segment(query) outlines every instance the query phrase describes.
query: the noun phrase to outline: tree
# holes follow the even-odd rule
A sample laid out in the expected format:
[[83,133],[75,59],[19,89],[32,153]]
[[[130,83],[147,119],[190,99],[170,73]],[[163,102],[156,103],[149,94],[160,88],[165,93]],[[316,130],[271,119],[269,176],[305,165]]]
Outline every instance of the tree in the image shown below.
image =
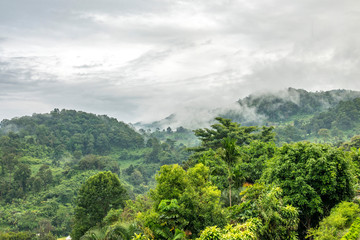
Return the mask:
[[89,178],[81,187],[78,193],[78,196],[76,200],[76,204],[74,222],[75,223],[71,235],[73,239],[78,240],[89,229],[97,224],[101,224],[102,220],[111,208],[118,208],[123,206],[124,202],[127,198],[127,194],[125,189],[120,182],[119,178],[114,174],[109,171],[101,172]]
[[2,170],[2,174],[3,176],[5,172],[5,168],[8,170],[9,174],[9,183],[11,184],[11,178],[14,169],[18,161],[18,154],[20,146],[19,136],[16,134],[11,132],[6,136],[2,136],[0,139],[0,148],[2,155],[0,159],[1,161]]
[[229,201],[230,207],[232,206],[231,195],[232,195],[231,191],[231,187],[233,183],[233,178],[234,172],[233,174],[233,169],[238,159],[239,153],[236,146],[236,139],[231,139],[230,137],[226,137],[222,142],[223,148],[222,154],[222,158],[226,164],[227,168],[228,175],[229,193]]
[[318,134],[319,137],[323,138],[324,142],[327,142],[329,140],[330,136],[330,130],[328,129],[323,128],[319,130],[317,134]]
[[14,180],[19,183],[19,184],[22,188],[24,192],[26,192],[29,184],[29,180],[31,176],[31,171],[28,165],[24,164],[19,164],[17,169],[14,174]]
[[298,211],[295,207],[285,204],[282,194],[282,189],[276,186],[260,184],[257,183],[249,186],[240,194],[242,197],[242,203],[231,208],[230,207],[231,219],[236,222],[243,223],[251,219],[256,218],[260,220],[262,224],[258,232],[260,239],[269,240],[293,240],[297,239],[297,231],[299,220],[298,215]]
[[52,184],[53,179],[52,172],[49,166],[44,164],[44,165],[41,166],[36,176],[40,178],[43,182],[44,187],[47,188],[48,185]]
[[196,240],[208,240],[239,239],[254,240],[263,239],[259,237],[260,230],[261,232],[262,225],[260,220],[256,218],[253,218],[242,224],[238,224],[234,225],[229,224],[223,229],[218,228],[217,226],[213,226],[207,227],[202,231],[200,237]]
[[111,146],[110,145],[109,138],[103,133],[101,133],[97,138],[95,144],[96,147],[99,152],[103,154],[110,150]]
[[266,166],[266,162],[273,157],[276,151],[276,146],[274,142],[264,142],[256,140],[247,145],[240,148],[241,162],[236,166],[240,175],[244,178],[245,182],[251,183],[255,183],[256,180],[260,179]]
[[360,148],[360,135],[356,135],[351,138],[349,142],[346,142],[342,144],[342,147],[344,147],[344,149],[349,151],[349,150],[353,148],[358,149]]
[[181,231],[185,232],[189,236],[196,237],[202,229],[209,225],[218,225],[223,226],[225,223],[224,215],[221,209],[220,200],[220,196],[221,192],[209,182],[209,169],[202,164],[198,164],[194,167],[186,171],[178,165],[163,165],[156,177],[157,184],[155,189],[150,192],[150,196],[153,202],[153,208],[145,213],[140,214],[139,219],[142,225],[143,229],[149,228],[156,239],[172,239],[178,236],[182,236]]
[[342,201],[351,199],[354,195],[354,181],[353,174],[351,170],[351,160],[346,153],[341,150],[322,144],[315,144],[307,142],[300,142],[292,144],[285,144],[271,160],[268,168],[263,176],[263,180],[268,183],[275,183],[283,189],[284,197],[287,202],[300,210],[300,235],[304,236],[306,230],[317,225],[322,217],[327,215],[332,207]]
[[346,231],[351,225],[358,217],[360,213],[360,208],[358,204],[344,201],[339,204],[331,210],[331,214],[320,222],[319,227],[315,229],[311,229],[308,233],[308,237],[313,237],[314,240],[336,240],[341,238],[346,232]]
[[255,126],[241,126],[237,123],[225,118],[218,117],[214,119],[216,119],[219,123],[210,126],[213,129],[204,128],[206,129],[198,129],[194,131],[195,134],[202,142],[200,147],[194,148],[191,150],[198,151],[202,151],[210,149],[210,148],[215,149],[222,147],[222,141],[227,137],[234,139],[236,139],[236,144],[240,146],[248,144],[253,140],[258,139],[262,141],[269,142],[274,141],[273,127],[264,127],[260,130]]
[[161,148],[159,140],[157,138],[153,138],[150,140],[149,138],[148,143],[150,142],[151,143],[152,151],[147,155],[146,156],[146,160],[144,160],[148,163],[155,162],[159,162],[159,155],[161,151]]

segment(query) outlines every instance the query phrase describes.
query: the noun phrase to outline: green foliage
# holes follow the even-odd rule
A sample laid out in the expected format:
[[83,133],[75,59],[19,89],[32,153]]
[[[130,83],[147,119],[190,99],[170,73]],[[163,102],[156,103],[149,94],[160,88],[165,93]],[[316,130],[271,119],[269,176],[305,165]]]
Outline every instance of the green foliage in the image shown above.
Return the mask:
[[275,131],[277,135],[277,142],[281,142],[279,143],[285,142],[287,143],[300,141],[305,139],[305,131],[297,127],[288,124],[284,126],[275,127]]
[[122,209],[110,209],[110,210],[107,214],[103,219],[103,225],[110,225],[121,220],[122,214]]
[[353,174],[351,170],[351,161],[347,155],[339,149],[332,148],[329,145],[315,144],[303,142],[292,144],[286,144],[281,147],[273,159],[269,163],[269,167],[262,178],[268,183],[274,183],[282,188],[286,201],[300,210],[300,226],[304,226],[308,229],[317,225],[323,215],[327,215],[331,208],[342,201],[350,199],[354,196],[354,183]]
[[256,180],[260,179],[266,166],[266,162],[273,157],[277,149],[274,142],[263,142],[258,140],[254,140],[248,145],[241,147],[240,152],[241,158],[241,162],[237,165],[237,169],[238,175],[242,176],[246,182],[251,183],[255,183]]
[[[360,94],[359,92],[343,90],[335,90],[323,92],[310,92],[300,89],[289,88],[287,90],[276,93],[271,93],[256,95],[251,95],[238,101],[243,108],[245,113],[248,108],[256,112],[256,119],[249,118],[244,114],[226,114],[223,115],[247,126],[256,125],[276,125],[275,131],[277,134],[277,142],[281,143],[285,142],[289,143],[303,140],[316,141],[321,141],[337,143],[353,135],[357,134],[360,124],[358,116],[360,115],[359,110],[359,100]],[[322,129],[327,129],[324,131],[318,131]]]
[[91,154],[85,156],[81,158],[78,164],[79,168],[82,170],[107,170],[117,174],[119,173],[119,165],[116,161],[109,157],[101,156]]
[[126,191],[115,174],[108,171],[106,172],[101,172],[89,178],[81,187],[79,191],[76,203],[74,225],[71,237],[74,239],[78,239],[90,228],[101,223],[103,219],[111,208],[115,208],[122,207],[127,197]]
[[325,218],[321,221],[318,228],[314,229],[310,229],[308,233],[308,237],[312,237],[315,240],[334,240],[339,239],[343,236],[346,231],[346,229],[350,227],[350,225],[355,224],[355,219],[357,219],[360,213],[360,207],[356,204],[351,202],[347,202],[343,201],[331,210],[331,214]]
[[249,185],[241,194],[243,202],[236,206],[230,208],[230,218],[239,222],[244,222],[253,218],[258,218],[261,222],[261,228],[258,232],[260,239],[270,239],[268,240],[277,239],[287,239],[292,240],[297,239],[297,230],[299,221],[297,209],[284,203],[282,196],[282,191],[279,187],[271,186],[266,186],[262,184]]
[[353,99],[360,96],[359,92],[344,90],[335,90],[323,92],[324,91],[316,92],[310,92],[300,89],[288,88],[288,90],[277,93],[271,93],[260,95],[251,95],[237,102],[242,106],[250,108],[255,108],[257,114],[264,116],[270,121],[280,121],[285,120],[293,116],[301,114],[312,114],[320,112],[327,109],[330,106],[334,106],[342,100],[345,101]]
[[196,136],[201,140],[201,146],[196,148],[192,148],[192,150],[197,151],[202,151],[210,149],[216,149],[222,146],[222,140],[228,137],[232,139],[236,139],[236,144],[240,146],[248,144],[253,140],[259,139],[265,141],[273,141],[275,136],[272,131],[273,127],[263,127],[260,132],[259,127],[251,126],[252,127],[241,126],[237,123],[225,118],[218,117],[214,119],[216,119],[219,123],[211,125],[212,130],[207,128],[203,129],[198,129],[194,131]]
[[228,119],[218,117],[216,119],[220,123],[212,125],[212,129],[201,129],[195,130],[195,134],[199,137],[202,142],[200,147],[190,149],[196,152],[190,157],[185,166],[192,166],[199,161],[211,169],[211,179],[223,192],[224,199],[227,198],[226,204],[231,206],[233,201],[233,193],[237,191],[246,180],[253,182],[260,177],[265,166],[265,160],[272,155],[275,147],[272,143],[274,139],[273,127],[263,127],[261,130],[256,127],[245,127]]
[[262,225],[260,220],[256,218],[253,218],[242,224],[230,225],[230,224],[221,229],[216,226],[208,227],[203,230],[197,240],[256,240],[263,239],[257,234],[261,231]]
[[129,148],[142,147],[144,142],[143,137],[127,125],[114,119],[104,115],[100,116],[79,111],[69,110],[61,110],[55,109],[49,114],[34,114],[30,117],[25,117],[15,118],[11,120],[2,120],[1,125],[0,134],[7,134],[8,129],[12,126],[19,130],[19,137],[28,139],[29,143],[48,146],[55,149],[54,154],[55,160],[58,160],[64,152],[65,149],[73,153],[78,152],[81,154],[104,154],[108,152],[113,148]]
[[357,218],[351,226],[349,230],[341,239],[342,240],[355,240],[359,239],[360,231],[360,217],[358,218]]
[[28,232],[13,232],[1,233],[0,231],[0,240],[30,240],[34,239],[35,235],[34,233]]
[[133,234],[134,236],[134,227],[133,225],[127,226],[118,222],[116,223],[108,226],[100,227],[101,226],[96,226],[88,230],[80,239],[81,240],[130,240],[132,236]]
[[167,239],[176,237],[176,229],[184,231],[189,235],[196,237],[202,229],[210,225],[222,225],[225,223],[224,215],[221,209],[220,202],[220,191],[209,182],[209,169],[202,164],[198,164],[193,168],[191,168],[186,171],[177,165],[169,165],[162,166],[156,178],[157,182],[156,188],[149,193],[153,202],[153,208],[146,212],[140,214],[139,219],[144,229],[149,228],[156,239]]
[[228,173],[227,176],[229,187],[229,202],[230,208],[232,205],[232,197],[231,199],[232,194],[231,189],[233,182],[234,170],[234,166],[238,160],[239,152],[236,145],[236,139],[232,139],[229,137],[227,137],[222,141],[221,156],[223,160],[226,164]]
[[[156,138],[160,140],[161,142],[165,142],[168,139],[172,141],[176,141],[177,143],[191,147],[199,145],[199,141],[191,130],[181,126],[177,128],[176,127],[176,131],[169,132],[165,131],[160,131],[160,128],[155,131],[151,132],[150,128],[146,131],[143,129],[138,130],[147,138],[151,138],[148,140],[148,144],[151,139],[152,138]],[[157,127],[149,126],[150,127],[155,129]]]
[[[353,179],[350,167],[354,168],[358,177],[360,161],[357,137],[342,146],[350,153],[324,145],[302,143],[287,145],[277,149],[274,143],[273,127],[245,127],[228,119],[217,118],[218,123],[208,128],[194,131],[201,141],[201,146],[192,149],[196,151],[187,162],[189,154],[185,146],[174,141],[191,132],[182,128],[151,133],[143,131],[142,136],[126,125],[111,118],[67,110],[55,110],[49,114],[36,114],[32,116],[2,121],[0,131],[0,231],[29,231],[40,233],[40,239],[53,239],[53,235],[62,236],[69,233],[73,224],[73,239],[78,239],[83,235],[100,239],[174,239],[196,238],[200,236],[206,239],[264,239],[296,239],[296,230],[299,216],[301,220],[299,234],[300,238],[304,236],[304,225],[314,227],[330,210],[334,205],[345,199],[350,199],[353,194]],[[310,114],[307,119],[295,118],[278,128],[277,133],[283,131],[280,142],[317,136],[326,141],[342,134],[341,125],[322,126],[319,120],[314,128],[309,122]],[[352,214],[351,221],[344,220],[349,207],[342,206],[342,214],[325,220],[325,224],[345,225],[339,232],[344,233],[357,216]],[[86,178],[103,170],[110,170],[132,185],[125,185],[134,200],[125,200],[125,189],[114,174],[107,172],[84,182]],[[264,172],[263,180],[271,186],[255,184],[242,193],[242,202],[239,193],[243,186],[257,182]],[[162,167],[154,180],[154,174],[161,165],[185,162],[184,166],[175,165]],[[293,116],[294,104],[286,104],[283,110]],[[240,204],[228,209],[222,208],[221,197],[227,206],[230,197],[232,204]],[[154,186],[149,195],[135,197],[137,193],[145,192]],[[226,226],[225,213],[230,213],[228,220],[232,223]],[[284,190],[282,195],[280,189],[269,184],[274,182]],[[342,105],[340,113],[352,110]],[[134,223],[138,224],[143,233],[139,235]],[[76,201],[73,199],[83,182]],[[328,121],[326,113],[319,118]],[[331,236],[325,230],[321,230],[324,236]],[[147,140],[147,147],[143,149],[144,139]],[[357,127],[356,120],[352,120],[352,126]],[[351,134],[351,130],[344,134]]]
[[355,135],[357,136],[352,137],[349,142],[346,142],[342,144],[342,147],[344,147],[344,149],[349,151],[350,150],[353,148],[358,149],[360,148],[360,135]]
[[354,127],[359,124],[360,110],[360,98],[356,98],[348,101],[342,101],[335,107],[326,112],[318,114],[319,115],[315,116],[307,126],[307,128],[310,128],[315,131],[318,131],[323,128],[330,129],[336,127],[341,130],[348,130]]
[[136,232],[132,239],[133,240],[150,240],[150,238],[141,233],[140,234],[136,234]]
[[125,206],[123,209],[122,217],[124,221],[129,222],[131,222],[135,220],[138,214],[142,212],[146,212],[147,210],[151,209],[153,204],[147,196],[148,195],[138,195],[135,200],[126,200],[125,202]]
[[350,156],[352,160],[353,166],[354,164],[353,170],[354,168],[355,177],[356,175],[357,179],[360,179],[360,148],[358,149],[354,148],[353,147],[349,153]]
[[17,167],[17,169],[14,174],[14,181],[17,182],[24,192],[26,192],[30,186],[29,186],[30,184],[31,170],[28,165],[23,164],[19,164]]

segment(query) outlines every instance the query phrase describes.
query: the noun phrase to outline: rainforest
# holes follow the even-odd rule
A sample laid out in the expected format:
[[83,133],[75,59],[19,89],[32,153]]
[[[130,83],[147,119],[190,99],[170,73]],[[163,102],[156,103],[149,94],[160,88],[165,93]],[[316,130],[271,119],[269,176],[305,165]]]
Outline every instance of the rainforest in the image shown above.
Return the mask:
[[252,95],[238,101],[240,109],[250,110],[258,116],[249,118],[245,111],[225,110],[214,119],[208,119],[209,126],[193,129],[171,124],[171,116],[164,124],[161,120],[147,124],[126,124],[112,117],[73,110],[55,109],[49,113],[1,120],[0,134],[0,239],[64,239],[69,236],[73,239],[235,239],[358,239],[360,235],[360,204],[358,196],[360,168],[360,92],[341,90],[314,92],[290,88],[285,91],[285,97],[270,94]]

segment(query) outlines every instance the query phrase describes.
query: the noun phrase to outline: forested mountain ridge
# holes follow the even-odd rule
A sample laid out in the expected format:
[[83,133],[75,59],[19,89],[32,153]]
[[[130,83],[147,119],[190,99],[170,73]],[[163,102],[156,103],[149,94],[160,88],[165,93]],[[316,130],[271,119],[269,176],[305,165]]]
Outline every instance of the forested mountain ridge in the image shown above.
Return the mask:
[[360,97],[345,101],[341,101],[336,105],[322,112],[320,112],[310,115],[297,115],[285,122],[279,123],[276,127],[279,142],[286,142],[306,140],[313,141],[319,141],[337,143],[349,140],[351,137],[360,133]]
[[250,108],[255,108],[256,113],[265,116],[267,121],[274,122],[285,121],[295,115],[302,115],[313,114],[324,111],[337,105],[341,101],[346,101],[351,100],[360,96],[360,92],[348,90],[336,90],[315,92],[311,92],[301,89],[288,88],[288,89],[272,93],[254,94],[248,96],[242,99],[238,100],[239,106]]
[[[186,122],[183,122],[184,117],[180,118],[176,112],[165,118],[151,123],[147,123],[139,122],[134,124],[137,128],[152,129],[150,130],[161,129],[165,129],[169,126],[174,129],[183,126],[189,129],[199,128],[199,124],[205,127],[214,123],[214,118],[218,116],[231,119],[246,126],[255,125],[278,125],[293,119],[298,116],[302,117],[316,114],[337,106],[341,101],[348,101],[360,97],[360,91],[344,90],[339,89],[337,90],[310,92],[302,89],[289,88],[275,92],[267,92],[252,94],[235,102],[234,106],[207,110],[209,114],[204,114],[200,119],[192,120],[190,115],[186,117]],[[197,125],[192,125],[193,121]]]
[[50,114],[34,114],[31,116],[26,116],[9,120],[2,120],[0,126],[0,136],[10,132],[16,133],[21,137],[27,137],[29,142],[34,142],[41,145],[45,145],[49,147],[60,149],[64,148],[71,152],[77,152],[83,154],[92,154],[90,153],[102,154],[107,152],[112,148],[135,148],[144,146],[144,140],[142,136],[126,124],[108,116],[96,116],[98,115],[72,110],[64,110],[54,109]]
[[[306,140],[313,141],[330,141],[334,143],[348,140],[353,136],[359,134],[359,120],[358,99],[360,96],[360,91],[342,90],[338,90],[311,92],[301,89],[288,88],[277,92],[273,92],[253,94],[237,101],[235,107],[213,110],[211,111],[218,116],[230,119],[244,126],[274,126],[277,134],[277,143]],[[175,113],[168,117],[168,118],[148,124],[135,124],[136,127],[141,127],[150,131],[156,129],[156,136],[161,137],[166,135],[174,124],[182,124]],[[214,119],[203,119],[204,127],[211,125]],[[186,138],[190,139],[194,137],[188,130]],[[181,126],[173,129],[185,129]],[[189,130],[195,127],[187,126]]]

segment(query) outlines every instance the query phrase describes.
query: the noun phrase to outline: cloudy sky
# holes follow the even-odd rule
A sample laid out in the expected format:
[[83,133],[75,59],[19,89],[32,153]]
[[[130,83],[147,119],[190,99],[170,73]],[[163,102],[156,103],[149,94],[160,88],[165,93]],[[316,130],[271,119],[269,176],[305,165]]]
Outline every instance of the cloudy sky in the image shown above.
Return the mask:
[[196,116],[200,110],[228,105],[240,98],[257,91],[284,89],[288,87],[303,88],[309,90],[325,90],[337,88],[360,90],[360,0],[259,0],[255,1],[243,0],[0,0],[0,119],[46,112],[56,108],[76,109],[115,117],[126,122],[148,121],[161,119],[176,111]]

